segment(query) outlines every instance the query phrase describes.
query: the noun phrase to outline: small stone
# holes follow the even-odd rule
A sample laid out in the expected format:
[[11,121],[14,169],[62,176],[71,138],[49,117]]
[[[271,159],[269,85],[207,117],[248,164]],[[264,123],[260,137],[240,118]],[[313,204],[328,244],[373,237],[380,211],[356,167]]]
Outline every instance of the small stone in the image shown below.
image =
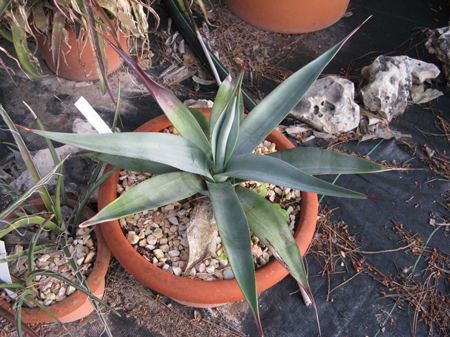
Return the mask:
[[180,276],[182,273],[182,269],[179,267],[172,267],[173,273],[178,276]]
[[73,293],[75,292],[76,288],[73,288],[75,287],[69,285],[67,288],[66,293],[67,296],[69,296]]
[[173,257],[177,256],[180,256],[180,251],[176,250],[171,250],[168,252],[169,256],[175,256]]
[[164,252],[160,249],[155,249],[153,252],[155,256],[158,260],[164,258]]
[[62,296],[66,294],[66,289],[67,291],[66,287],[62,286],[63,287],[60,287],[58,292],[57,295],[58,296]]
[[225,280],[229,279],[233,279],[234,277],[234,275],[231,269],[232,268],[227,268],[223,270],[223,279]]
[[186,251],[182,250],[180,253],[180,255],[179,255],[181,260],[184,261],[188,261],[189,259],[189,255]]
[[162,267],[162,269],[170,273],[173,273],[173,270],[171,266],[167,264],[164,264]]
[[184,238],[180,240],[180,244],[185,247],[189,247],[188,239],[186,238]]
[[260,247],[257,245],[253,245],[252,248],[252,255],[257,258],[261,257],[263,254],[261,247]]
[[204,273],[206,271],[206,267],[205,263],[201,263],[197,265],[196,269],[198,273]]
[[95,253],[93,252],[89,252],[84,260],[84,263],[88,263],[92,260],[95,255]]
[[[170,217],[168,219],[170,223],[174,225],[178,225],[179,221],[178,223],[178,218],[174,216]],[[175,232],[178,229],[177,226]]]
[[133,245],[137,243],[138,243],[139,239],[139,236],[133,231],[129,231],[127,234],[127,239],[129,243]]
[[153,236],[158,239],[158,238],[162,238],[163,236],[163,232],[161,228],[157,228],[153,233]]
[[212,266],[208,266],[206,269],[206,272],[209,274],[213,274],[215,269],[215,267],[211,265]]
[[150,235],[149,235],[146,240],[148,241],[146,242],[150,245],[156,245],[157,241],[157,240],[154,236]]
[[160,246],[160,248],[162,251],[167,253],[168,251],[169,253],[170,248],[168,244]]

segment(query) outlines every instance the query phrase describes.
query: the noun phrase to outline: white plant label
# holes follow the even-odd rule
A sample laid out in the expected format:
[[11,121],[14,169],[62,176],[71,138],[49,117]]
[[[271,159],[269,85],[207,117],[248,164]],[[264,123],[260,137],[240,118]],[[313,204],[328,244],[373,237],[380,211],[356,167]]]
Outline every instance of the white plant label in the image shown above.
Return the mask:
[[112,132],[108,126],[104,121],[92,107],[82,95],[77,101],[75,105],[78,109],[86,118],[96,130],[100,133],[112,133]]
[[[1,282],[11,284],[12,282],[7,262],[3,263],[0,263],[0,280]],[[5,259],[6,257],[6,251],[4,242],[0,239],[0,259]],[[13,292],[8,289],[4,289],[9,296],[13,299],[17,297],[17,295]]]

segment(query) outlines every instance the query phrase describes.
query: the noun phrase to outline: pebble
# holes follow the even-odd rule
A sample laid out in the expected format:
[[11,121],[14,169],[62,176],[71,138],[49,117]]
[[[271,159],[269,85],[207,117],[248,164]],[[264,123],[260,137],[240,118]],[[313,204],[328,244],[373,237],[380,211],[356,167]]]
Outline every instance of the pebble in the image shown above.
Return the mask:
[[[70,236],[67,240],[69,250],[73,256],[78,266],[79,272],[86,276],[91,267],[96,255],[96,248],[90,233],[93,229],[89,228],[79,229],[76,230],[76,236],[73,240]],[[44,275],[39,275],[35,277],[36,299],[37,301],[46,306],[52,305],[63,300],[73,293],[77,289],[55,278],[48,277]],[[78,282],[67,259],[62,251],[52,250],[45,253],[36,253],[34,258],[35,268],[51,270],[68,279],[74,282]],[[24,250],[19,246],[15,246],[14,251]],[[22,266],[18,269],[26,272],[26,267]]]

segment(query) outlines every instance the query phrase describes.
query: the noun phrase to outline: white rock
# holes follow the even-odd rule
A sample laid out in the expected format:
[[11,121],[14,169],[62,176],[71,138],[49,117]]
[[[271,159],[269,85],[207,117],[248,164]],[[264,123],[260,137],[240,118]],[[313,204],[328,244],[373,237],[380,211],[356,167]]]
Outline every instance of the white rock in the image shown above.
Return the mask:
[[180,251],[176,250],[171,250],[168,252],[169,256],[173,257],[180,256]]
[[434,78],[439,75],[439,70],[435,65],[431,64],[404,56],[400,56],[390,57],[381,55],[369,66],[363,68],[361,72],[361,87],[360,92],[365,108],[371,111],[377,112],[383,117],[390,121],[395,117],[403,113],[407,107],[407,103],[413,83],[421,83],[426,80]]
[[155,249],[153,252],[156,258],[159,260],[163,258],[164,258],[164,252],[160,249]]
[[91,262],[91,261],[94,257],[95,256],[95,252],[89,252],[86,257],[84,261],[84,263],[88,263]]
[[66,293],[67,297],[68,296],[75,292],[76,288],[73,288],[75,287],[69,285],[67,288]]
[[419,60],[411,58],[409,60],[411,65],[411,69],[413,84],[421,84],[430,79],[434,79],[440,74],[440,70],[436,65]]
[[201,263],[197,265],[196,268],[197,272],[200,273],[204,273],[206,271],[206,267],[205,263]]
[[133,245],[139,242],[139,236],[133,231],[129,231],[127,234],[127,239],[129,243]]
[[223,270],[223,279],[225,280],[229,279],[233,279],[234,277],[234,275],[231,269],[232,268],[227,268]]
[[442,62],[443,68],[444,73],[448,83],[450,83],[450,27],[445,27],[434,30],[429,36],[428,40],[425,44],[428,50],[431,54],[435,54],[438,59]]
[[360,111],[359,107],[354,101],[355,91],[353,83],[349,80],[334,76],[330,76],[317,80],[290,114],[319,130],[332,134],[336,134],[342,132],[347,132],[357,127],[360,120]]
[[180,276],[182,273],[182,269],[179,267],[172,267],[172,270],[175,275]]
[[[46,174],[54,167],[53,160],[50,153],[49,149],[44,149],[37,152],[33,159],[42,177]],[[15,180],[11,183],[11,187],[13,187],[16,191],[27,190],[31,188],[35,184],[28,170],[26,170]],[[59,158],[63,158],[70,153],[75,154],[81,151],[79,148],[67,145],[56,148],[54,148]],[[45,183],[49,186],[53,186],[56,185],[57,177],[58,176],[54,175]]]
[[162,238],[163,236],[163,232],[161,228],[157,228],[153,233],[153,236],[158,239],[158,238]]
[[184,238],[180,240],[180,244],[185,247],[189,247],[189,246],[187,238]]

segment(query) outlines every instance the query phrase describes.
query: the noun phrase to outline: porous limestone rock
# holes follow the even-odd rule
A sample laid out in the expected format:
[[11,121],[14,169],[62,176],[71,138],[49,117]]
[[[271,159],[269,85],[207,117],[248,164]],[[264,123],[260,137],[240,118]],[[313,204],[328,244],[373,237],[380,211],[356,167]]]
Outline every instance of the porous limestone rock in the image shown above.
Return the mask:
[[360,118],[360,108],[354,101],[355,90],[353,82],[346,79],[334,76],[330,76],[317,80],[294,109],[291,112],[292,115],[319,130],[332,134],[350,131],[358,126]]
[[431,32],[425,45],[428,50],[431,54],[435,54],[438,59],[442,62],[444,74],[447,80],[448,84],[450,84],[450,27],[443,27],[435,30],[429,31]]
[[381,55],[370,65],[363,68],[361,72],[360,93],[365,108],[373,112],[377,112],[383,117],[390,121],[396,116],[400,115],[405,111],[410,93],[413,84],[419,84],[429,79],[435,78],[439,75],[440,71],[435,65],[431,64],[405,56],[398,56],[392,57]]
[[412,72],[410,62],[406,56],[396,57],[390,57],[381,55],[370,65],[363,68],[361,72],[361,87],[360,92],[365,108],[371,111],[377,112],[383,117],[390,121],[396,116],[402,114],[405,110],[407,106],[407,101],[410,94],[410,89],[412,85]]

